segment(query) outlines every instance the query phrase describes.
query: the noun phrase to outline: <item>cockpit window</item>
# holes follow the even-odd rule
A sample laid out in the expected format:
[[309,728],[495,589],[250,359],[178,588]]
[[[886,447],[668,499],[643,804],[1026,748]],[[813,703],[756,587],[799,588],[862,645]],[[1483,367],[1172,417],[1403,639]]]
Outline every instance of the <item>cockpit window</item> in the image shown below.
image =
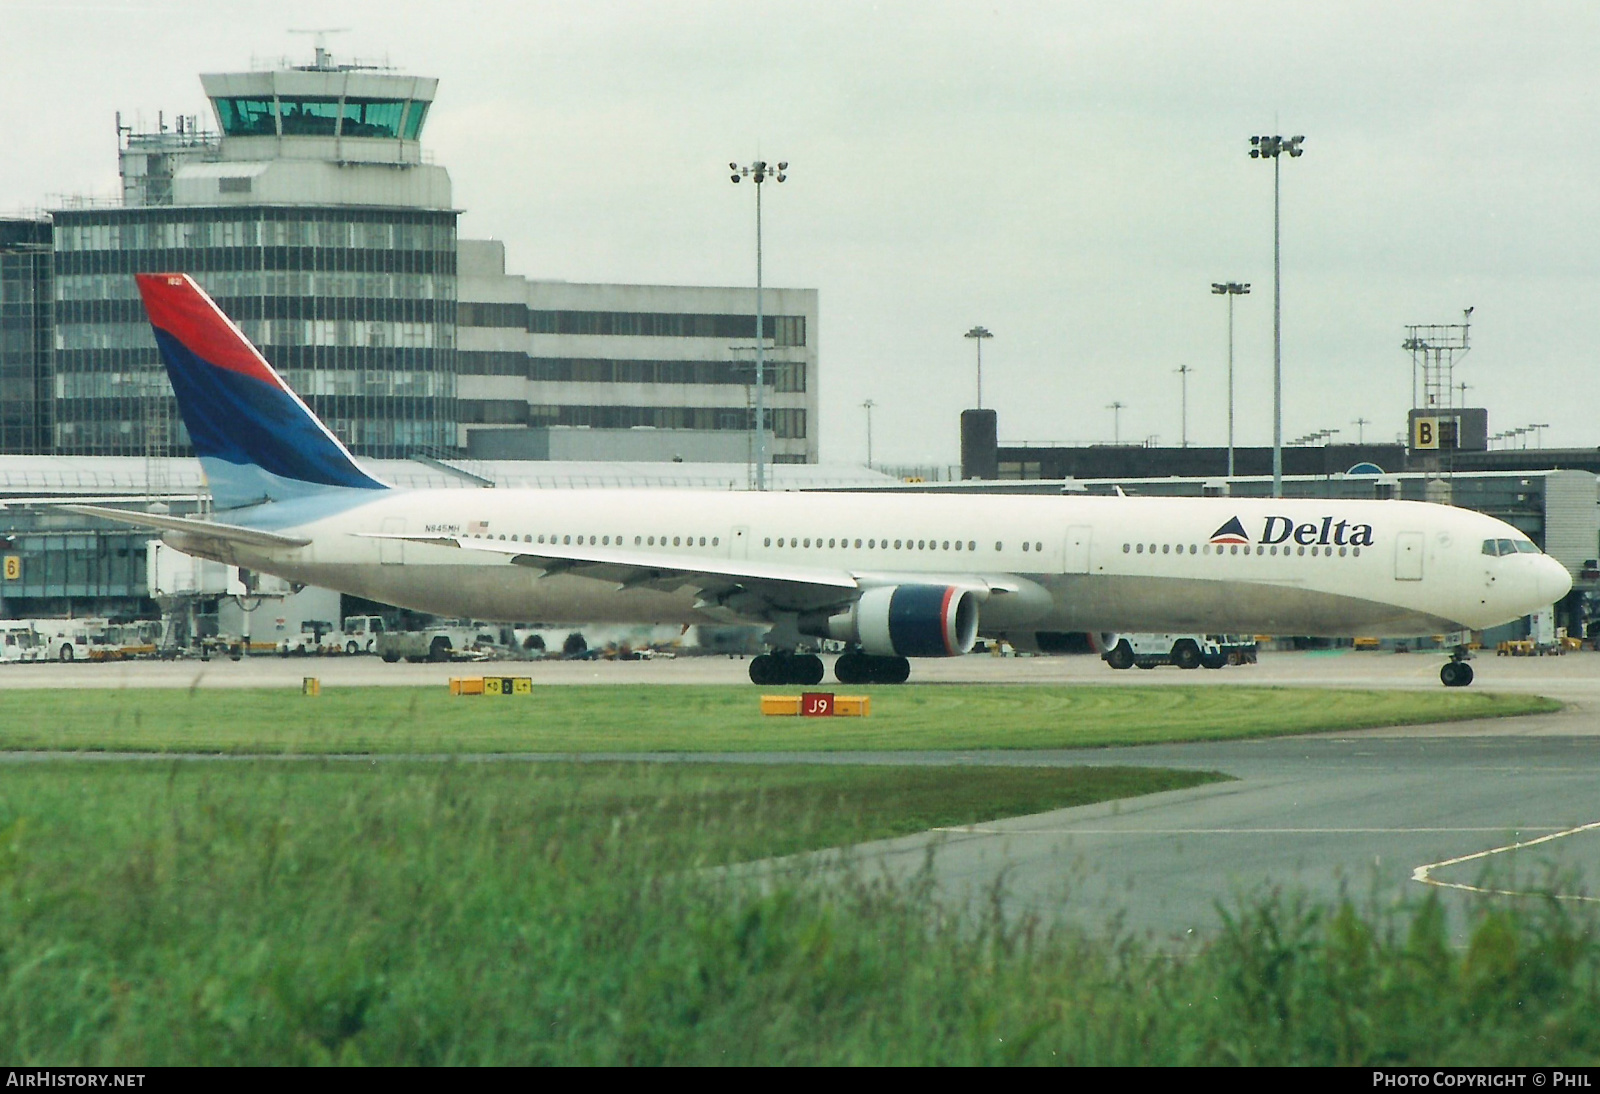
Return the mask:
[[1528,540],[1496,539],[1488,539],[1482,542],[1482,554],[1493,556],[1503,556],[1522,553],[1540,554],[1537,546]]

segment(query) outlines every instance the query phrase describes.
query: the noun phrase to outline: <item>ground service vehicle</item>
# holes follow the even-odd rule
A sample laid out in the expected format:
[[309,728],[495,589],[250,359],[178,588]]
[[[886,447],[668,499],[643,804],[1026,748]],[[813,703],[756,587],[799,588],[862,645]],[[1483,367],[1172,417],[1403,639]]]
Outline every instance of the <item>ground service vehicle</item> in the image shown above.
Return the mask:
[[91,660],[123,660],[131,658],[154,656],[160,648],[163,630],[162,622],[155,620],[143,620],[124,623],[109,623],[102,629],[91,633],[88,655]]
[[343,619],[342,632],[338,637],[345,654],[376,653],[377,637],[385,631],[384,620],[379,616],[350,616]]
[[1174,665],[1182,669],[1221,668],[1227,663],[1227,656],[1213,636],[1200,634],[1130,633],[1109,636],[1102,659],[1113,669],[1141,668],[1151,669],[1161,665]]
[[386,631],[376,635],[375,650],[386,663],[395,663],[403,659],[410,662],[432,662],[439,663],[461,659],[475,659],[474,649],[479,645],[479,638],[484,632],[483,628],[466,625],[443,624],[427,628],[405,631]]
[[107,619],[35,619],[30,622],[39,639],[40,660],[51,659],[67,662],[88,658],[92,643],[92,636],[104,633],[109,625]]
[[32,625],[25,621],[0,621],[0,662],[29,662],[37,660],[42,650],[42,644]]

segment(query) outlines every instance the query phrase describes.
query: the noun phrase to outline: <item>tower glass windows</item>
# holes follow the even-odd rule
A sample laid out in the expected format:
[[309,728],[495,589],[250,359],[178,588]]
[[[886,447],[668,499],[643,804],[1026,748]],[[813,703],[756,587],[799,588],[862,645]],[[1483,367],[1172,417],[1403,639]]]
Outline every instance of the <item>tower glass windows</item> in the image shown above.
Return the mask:
[[428,101],[399,98],[340,98],[332,96],[305,96],[285,97],[258,96],[252,97],[219,97],[212,100],[224,137],[297,136],[418,140],[429,105]]

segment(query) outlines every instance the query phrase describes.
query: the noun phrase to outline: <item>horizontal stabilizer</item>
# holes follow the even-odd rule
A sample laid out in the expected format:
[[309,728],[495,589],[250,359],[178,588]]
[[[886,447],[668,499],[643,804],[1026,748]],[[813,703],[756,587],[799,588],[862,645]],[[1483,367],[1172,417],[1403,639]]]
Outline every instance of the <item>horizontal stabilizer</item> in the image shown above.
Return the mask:
[[309,539],[209,521],[102,506],[86,505],[54,505],[53,508],[89,516],[104,518],[167,531],[206,537],[249,546],[273,548],[295,548],[309,545]]

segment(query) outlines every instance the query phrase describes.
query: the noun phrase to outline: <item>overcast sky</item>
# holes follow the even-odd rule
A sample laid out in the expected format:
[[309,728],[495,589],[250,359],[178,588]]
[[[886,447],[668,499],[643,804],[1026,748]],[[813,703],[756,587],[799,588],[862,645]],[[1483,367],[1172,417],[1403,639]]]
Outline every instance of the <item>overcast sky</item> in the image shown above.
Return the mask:
[[451,173],[464,236],[503,239],[512,272],[552,279],[699,284],[754,283],[754,194],[728,182],[728,160],[788,159],[792,177],[765,199],[766,282],[819,289],[823,460],[860,460],[865,454],[865,398],[875,400],[874,455],[879,462],[954,462],[958,413],[974,399],[972,324],[995,333],[984,349],[984,403],[999,410],[1001,440],[1111,441],[1113,401],[1119,401],[1122,440],[1180,440],[1180,365],[1189,365],[1189,442],[1226,442],[1226,308],[1212,281],[1251,281],[1236,310],[1239,444],[1271,443],[1272,167],[1247,158],[1252,133],[1306,134],[1305,157],[1283,163],[1285,438],[1328,427],[1390,440],[1403,430],[1411,377],[1404,325],[1454,322],[1472,305],[1472,351],[1455,370],[1471,404],[1488,406],[1491,431],[1546,421],[1545,444],[1600,445],[1596,188],[1600,175],[1600,5],[1589,3],[1030,3],[491,2],[0,2],[0,211],[46,206],[62,193],[117,193],[113,115],[210,114],[196,76],[312,54],[307,28],[348,28],[327,38],[336,60],[375,59],[442,81],[423,144]]

